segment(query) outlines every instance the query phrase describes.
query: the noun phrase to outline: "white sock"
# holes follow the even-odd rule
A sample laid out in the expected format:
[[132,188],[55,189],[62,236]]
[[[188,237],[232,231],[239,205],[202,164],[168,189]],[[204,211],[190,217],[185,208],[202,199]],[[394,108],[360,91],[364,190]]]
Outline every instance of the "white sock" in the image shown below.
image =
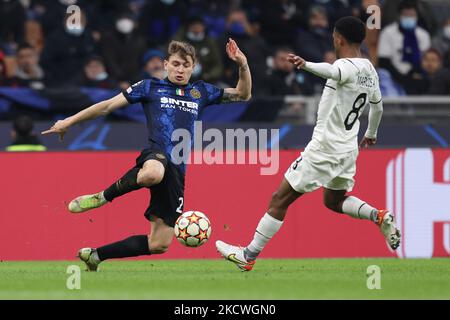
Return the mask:
[[259,253],[263,250],[265,246],[274,235],[278,232],[282,225],[284,221],[280,221],[274,218],[267,213],[266,213],[259,223],[255,233],[253,240],[244,251],[247,259],[250,260],[255,260]]
[[371,221],[376,222],[378,210],[369,205],[356,197],[350,196],[343,202],[342,209],[344,213],[354,218],[359,219],[366,219]]

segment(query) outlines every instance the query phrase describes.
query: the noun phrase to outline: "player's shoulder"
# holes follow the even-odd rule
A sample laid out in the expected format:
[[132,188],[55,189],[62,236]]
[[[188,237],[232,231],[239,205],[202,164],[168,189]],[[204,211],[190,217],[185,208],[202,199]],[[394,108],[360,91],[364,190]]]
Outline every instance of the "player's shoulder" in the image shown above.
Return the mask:
[[206,82],[202,80],[197,80],[191,84],[191,86],[193,89],[197,89],[201,91],[208,92],[209,92],[215,87],[213,84]]

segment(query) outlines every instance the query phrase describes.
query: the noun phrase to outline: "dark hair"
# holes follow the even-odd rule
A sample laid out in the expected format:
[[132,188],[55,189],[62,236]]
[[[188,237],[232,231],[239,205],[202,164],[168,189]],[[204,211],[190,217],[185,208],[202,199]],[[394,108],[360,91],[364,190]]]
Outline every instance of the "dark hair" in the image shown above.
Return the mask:
[[15,119],[13,125],[14,130],[18,133],[16,134],[22,137],[25,137],[30,135],[34,127],[34,124],[32,119],[28,116],[22,115]]
[[85,60],[85,64],[84,65],[86,66],[92,62],[96,62],[100,63],[104,65],[105,64],[103,58],[100,56],[96,55],[92,55],[90,56]]
[[194,16],[196,15],[189,17],[186,24],[188,27],[198,23],[205,25],[205,22],[203,18],[199,16]]
[[440,60],[442,61],[443,59],[441,52],[435,48],[431,47],[433,48],[430,48],[423,53],[423,57],[428,54],[431,53],[437,55]]
[[23,42],[18,45],[17,51],[25,50],[26,49],[30,49],[34,50],[35,48],[33,46],[26,42]]
[[398,7],[398,12],[400,13],[402,10],[407,9],[415,9],[417,12],[417,1],[415,0],[404,0],[402,1],[401,1]]
[[335,30],[341,35],[350,43],[361,44],[364,40],[366,36],[366,27],[364,23],[358,18],[351,16],[341,18],[336,22],[335,26]]
[[167,57],[167,61],[171,56],[175,54],[179,54],[183,59],[187,60],[187,57],[190,56],[195,64],[196,60],[196,51],[194,47],[190,44],[185,42],[177,41],[171,41],[168,47]]
[[281,52],[294,53],[294,50],[291,48],[287,46],[278,46],[280,47],[276,47],[273,54],[275,55]]

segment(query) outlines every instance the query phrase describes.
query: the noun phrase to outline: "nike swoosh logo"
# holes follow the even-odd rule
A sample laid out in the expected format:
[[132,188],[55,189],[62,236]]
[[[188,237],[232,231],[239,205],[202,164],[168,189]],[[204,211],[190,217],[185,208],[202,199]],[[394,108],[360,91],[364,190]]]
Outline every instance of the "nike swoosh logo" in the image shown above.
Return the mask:
[[228,260],[229,260],[236,263],[246,265],[249,263],[240,260],[236,258],[236,255],[234,254],[232,254],[228,256]]

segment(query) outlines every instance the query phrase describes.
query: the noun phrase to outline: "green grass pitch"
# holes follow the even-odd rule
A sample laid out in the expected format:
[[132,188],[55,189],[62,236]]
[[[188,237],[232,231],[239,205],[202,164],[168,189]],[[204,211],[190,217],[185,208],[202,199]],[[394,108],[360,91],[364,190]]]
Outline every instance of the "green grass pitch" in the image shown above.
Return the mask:
[[[0,262],[0,299],[123,299],[194,300],[199,299],[214,300],[229,299],[233,300],[278,299],[450,299],[450,259],[416,260],[386,259],[333,259],[259,260],[253,272],[245,273],[239,272],[235,266],[223,260],[175,260],[165,261],[152,259],[143,261],[116,261],[104,263],[100,272],[96,273],[81,272],[81,290],[68,290],[66,286],[67,279],[70,275],[66,273],[67,267],[74,264],[82,266],[79,262]],[[374,264],[381,268],[381,290],[371,290],[367,289],[367,267]]]

